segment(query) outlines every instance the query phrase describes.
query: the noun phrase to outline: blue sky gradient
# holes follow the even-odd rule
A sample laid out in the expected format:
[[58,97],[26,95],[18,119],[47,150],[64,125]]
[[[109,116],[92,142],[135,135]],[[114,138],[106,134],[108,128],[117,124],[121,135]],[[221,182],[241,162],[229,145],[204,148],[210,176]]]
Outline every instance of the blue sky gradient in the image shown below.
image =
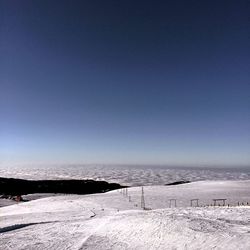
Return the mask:
[[0,111],[0,163],[14,162],[111,163],[190,165],[250,165],[250,130],[249,23],[248,19],[249,7],[248,1],[142,1],[82,1],[1,1]]

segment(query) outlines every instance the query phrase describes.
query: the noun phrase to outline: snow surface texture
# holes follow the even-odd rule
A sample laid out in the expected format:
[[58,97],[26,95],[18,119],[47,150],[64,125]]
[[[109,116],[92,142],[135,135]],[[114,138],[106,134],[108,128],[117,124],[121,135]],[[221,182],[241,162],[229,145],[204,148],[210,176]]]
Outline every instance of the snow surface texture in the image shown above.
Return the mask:
[[117,166],[99,165],[95,166],[83,165],[47,165],[42,166],[32,165],[28,167],[26,166],[10,166],[0,165],[0,176],[8,178],[11,176],[12,178],[33,179],[85,179],[104,180],[108,182],[114,182],[123,185],[135,186],[142,185],[163,185],[171,182],[183,180],[195,181],[206,180],[250,180],[250,168],[236,168],[227,169],[223,168],[219,169],[207,168],[208,169],[196,168],[171,168],[156,166]]
[[[232,206],[238,202],[250,202],[250,181],[203,181],[176,186],[150,186],[144,187],[145,208],[153,210],[144,210],[140,209],[141,199],[141,187],[129,188],[126,194],[125,190],[117,190],[106,193],[81,196],[77,195],[65,195],[39,199],[16,205],[0,208],[0,250],[15,249],[61,249],[143,249],[250,249],[250,206]],[[190,199],[199,199],[200,205],[210,204],[213,198],[226,198],[231,206],[201,207],[190,207]],[[177,207],[169,208],[169,202],[171,198],[177,199]]]

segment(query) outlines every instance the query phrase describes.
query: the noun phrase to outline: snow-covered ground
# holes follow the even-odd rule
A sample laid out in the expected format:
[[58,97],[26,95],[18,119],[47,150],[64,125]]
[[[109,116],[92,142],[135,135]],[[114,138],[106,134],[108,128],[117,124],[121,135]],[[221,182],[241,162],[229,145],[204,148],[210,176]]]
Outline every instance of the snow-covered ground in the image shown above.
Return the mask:
[[[144,187],[145,206],[150,210],[141,210],[141,187],[129,188],[126,195],[125,191],[117,190],[102,194],[96,194],[83,196],[77,195],[63,195],[39,199],[24,203],[0,208],[0,249],[83,249],[217,249],[250,249],[250,206],[232,206],[239,202],[250,203],[250,181],[204,181],[174,186],[150,186]],[[225,198],[231,206],[205,207],[190,207],[190,199],[199,199],[200,205],[211,204],[213,198]],[[169,208],[169,199],[176,199],[178,206]]]

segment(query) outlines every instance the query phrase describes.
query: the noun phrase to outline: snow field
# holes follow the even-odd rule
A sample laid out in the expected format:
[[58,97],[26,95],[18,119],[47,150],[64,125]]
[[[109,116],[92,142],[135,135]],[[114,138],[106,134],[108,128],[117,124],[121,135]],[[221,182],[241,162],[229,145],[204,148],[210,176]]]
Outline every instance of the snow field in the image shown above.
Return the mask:
[[[224,207],[202,207],[194,208],[190,207],[190,199],[198,198],[201,204],[205,204],[215,198],[226,198],[230,203],[235,204],[239,201],[246,202],[250,197],[250,181],[204,181],[174,186],[150,186],[144,187],[144,191],[146,207],[153,210],[144,210],[140,209],[141,187],[128,188],[127,197],[120,189],[106,193],[81,196],[82,195],[64,195],[49,197],[0,208],[0,250],[15,249],[42,249],[80,249],[185,249],[250,249],[250,206]],[[169,202],[171,198],[177,199],[177,208],[169,208]],[[130,202],[128,196],[132,197]]]

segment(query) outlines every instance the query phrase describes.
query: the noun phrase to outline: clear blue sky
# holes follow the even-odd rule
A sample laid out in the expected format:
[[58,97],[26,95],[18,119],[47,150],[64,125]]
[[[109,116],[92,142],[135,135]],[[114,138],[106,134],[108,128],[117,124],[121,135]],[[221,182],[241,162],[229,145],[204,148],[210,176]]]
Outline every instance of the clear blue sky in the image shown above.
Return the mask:
[[212,0],[206,1],[92,1],[0,1],[0,52],[0,162],[4,164],[8,162],[18,163],[25,162],[134,163],[192,165],[250,165],[250,85],[249,68],[250,64],[249,49],[249,1]]

